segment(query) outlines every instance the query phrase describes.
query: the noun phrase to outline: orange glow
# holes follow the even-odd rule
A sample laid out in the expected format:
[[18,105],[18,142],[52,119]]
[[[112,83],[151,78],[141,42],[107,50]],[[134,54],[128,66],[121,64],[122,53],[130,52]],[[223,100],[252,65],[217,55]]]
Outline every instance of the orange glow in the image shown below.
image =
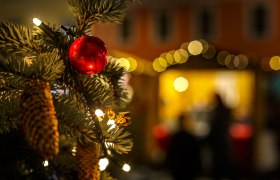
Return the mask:
[[[167,70],[161,74],[159,78],[160,98],[162,103],[160,105],[160,119],[164,121],[165,120],[175,120],[181,112],[193,109],[194,107],[201,106],[212,106],[212,97],[215,92],[219,92],[225,96],[225,100],[227,104],[237,112],[242,108],[251,109],[251,105],[253,97],[254,79],[253,74],[247,71],[210,71],[187,71],[171,70]],[[187,91],[177,92],[174,88],[174,80],[178,77],[185,77],[188,81],[188,87]]]

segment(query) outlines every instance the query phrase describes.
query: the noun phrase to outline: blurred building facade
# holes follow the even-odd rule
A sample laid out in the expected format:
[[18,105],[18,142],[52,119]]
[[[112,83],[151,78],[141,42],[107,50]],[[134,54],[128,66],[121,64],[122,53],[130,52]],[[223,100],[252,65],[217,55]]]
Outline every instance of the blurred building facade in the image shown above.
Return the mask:
[[[209,0],[180,0],[174,1],[154,0],[152,1],[145,1],[140,5],[131,6],[123,22],[117,25],[105,24],[95,25],[92,32],[103,39],[107,43],[112,55],[118,57],[128,57],[137,61],[137,66],[132,71],[131,83],[134,93],[131,107],[133,112],[135,131],[137,131],[136,144],[137,152],[145,152],[141,155],[137,154],[139,162],[154,159],[158,151],[152,151],[156,145],[155,136],[164,136],[165,132],[155,133],[154,127],[159,123],[164,122],[168,125],[180,112],[189,110],[197,105],[209,105],[211,101],[211,95],[216,91],[220,91],[235,111],[237,122],[249,124],[251,129],[242,128],[232,132],[237,132],[231,136],[241,137],[250,138],[250,143],[240,146],[248,149],[239,153],[240,158],[249,165],[258,166],[259,156],[258,148],[260,135],[266,125],[270,124],[279,125],[275,122],[278,102],[278,76],[280,47],[278,45],[280,38],[279,30],[280,26],[280,1],[274,0]],[[189,90],[180,95],[176,95],[174,90],[167,90],[173,87],[173,80],[180,76],[188,77]],[[190,44],[199,42],[202,50],[191,49]],[[271,106],[276,110],[272,111]],[[191,86],[196,87],[191,90]]]

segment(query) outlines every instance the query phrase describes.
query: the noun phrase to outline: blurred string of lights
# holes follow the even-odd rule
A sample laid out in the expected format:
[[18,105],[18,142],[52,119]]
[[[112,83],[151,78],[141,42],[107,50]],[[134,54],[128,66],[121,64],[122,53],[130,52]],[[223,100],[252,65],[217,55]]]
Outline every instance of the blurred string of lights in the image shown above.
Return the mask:
[[[226,50],[222,50],[218,51],[215,46],[202,39],[198,40],[189,41],[182,44],[179,49],[166,52],[162,53],[159,57],[155,58],[152,62],[148,61],[140,60],[137,58],[130,57],[118,59],[118,63],[126,68],[130,72],[134,74],[141,74],[156,75],[157,73],[164,72],[168,67],[179,64],[184,64],[189,60],[191,56],[197,56],[201,55],[205,59],[215,59],[218,64],[229,69],[246,69],[251,62],[249,56],[244,54],[238,54],[232,53]],[[264,58],[258,63],[262,70],[267,71],[276,71],[280,70],[280,56],[274,56],[270,57]]]
[[161,72],[165,71],[168,67],[173,65],[186,63],[191,56],[196,56],[200,55],[205,59],[211,59],[215,57],[216,57],[217,63],[230,69],[244,69],[248,66],[249,62],[249,58],[245,55],[241,54],[237,55],[224,50],[222,51],[217,52],[216,48],[203,39],[199,39],[201,40],[194,40],[190,42],[186,42],[181,45],[179,49],[170,51],[166,53],[163,53],[157,58],[153,61],[153,67],[156,72]]

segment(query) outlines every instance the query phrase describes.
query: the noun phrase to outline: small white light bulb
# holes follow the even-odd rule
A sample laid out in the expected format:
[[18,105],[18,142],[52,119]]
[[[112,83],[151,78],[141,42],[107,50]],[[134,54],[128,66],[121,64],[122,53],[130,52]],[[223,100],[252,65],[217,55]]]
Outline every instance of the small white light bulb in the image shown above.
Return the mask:
[[104,171],[107,167],[109,163],[109,160],[107,158],[103,158],[99,160],[99,167],[100,171]]
[[43,163],[43,166],[46,167],[50,164],[49,163],[46,159]]
[[108,127],[109,126],[111,127],[107,130],[109,131],[115,128],[116,127],[115,120],[109,119],[107,123]]
[[95,114],[97,117],[100,117],[105,115],[101,109],[96,109]]
[[42,22],[42,21],[37,18],[33,18],[33,22],[36,26],[40,26]]
[[122,168],[123,171],[128,172],[129,172],[131,168],[130,165],[129,165],[126,163],[125,163]]
[[72,151],[72,155],[75,156],[77,151],[76,147],[73,147]]

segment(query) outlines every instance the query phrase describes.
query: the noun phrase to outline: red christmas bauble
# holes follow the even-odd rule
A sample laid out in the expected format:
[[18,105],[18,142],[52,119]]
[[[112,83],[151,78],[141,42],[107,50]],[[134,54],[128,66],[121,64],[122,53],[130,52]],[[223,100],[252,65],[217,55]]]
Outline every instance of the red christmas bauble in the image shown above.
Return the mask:
[[108,57],[108,53],[106,45],[100,38],[93,36],[89,36],[85,35],[76,39],[71,45],[69,51],[69,56],[70,62],[73,68],[80,73],[89,75],[92,74],[96,74],[102,71],[105,67],[107,63]]

